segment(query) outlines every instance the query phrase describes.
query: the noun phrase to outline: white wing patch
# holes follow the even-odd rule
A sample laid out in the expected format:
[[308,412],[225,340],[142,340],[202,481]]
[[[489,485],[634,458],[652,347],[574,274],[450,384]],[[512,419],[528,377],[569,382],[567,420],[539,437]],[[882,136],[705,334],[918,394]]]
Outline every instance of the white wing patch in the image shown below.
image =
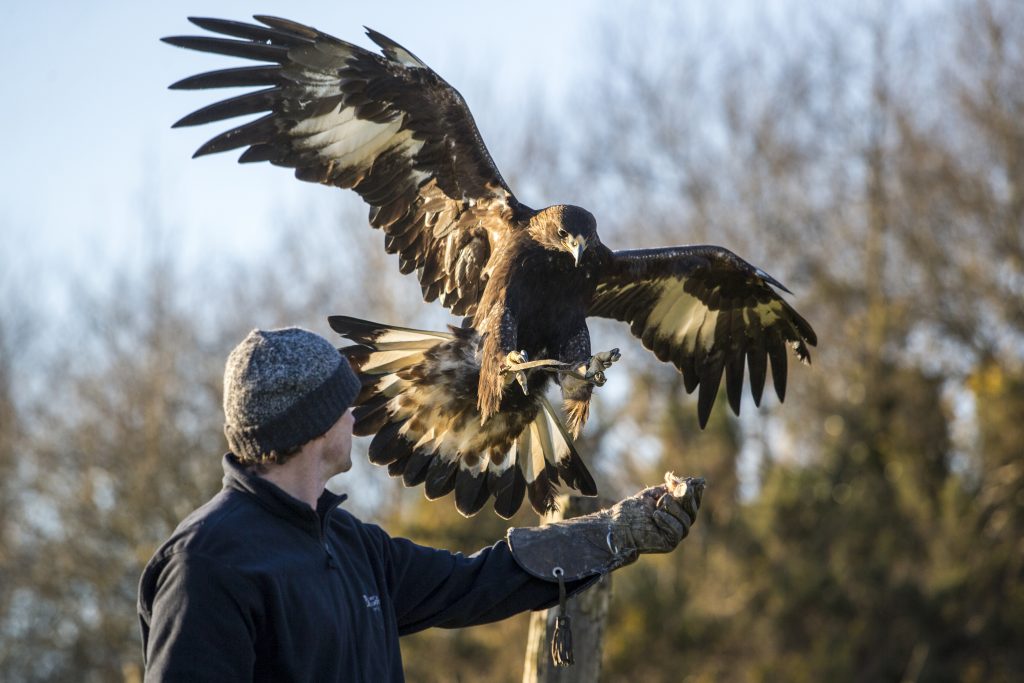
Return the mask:
[[405,49],[396,45],[391,47],[391,52],[405,67],[413,67],[426,68],[425,64]]
[[[297,136],[295,147],[302,149],[316,149],[321,151],[321,155],[346,163],[350,162],[344,157],[383,136],[389,138],[397,132],[401,125],[401,118],[383,124],[356,118],[352,109],[344,108],[315,118],[313,127],[319,132]],[[292,132],[297,132],[298,126]]]
[[[759,303],[753,310],[753,314],[757,317],[763,327],[768,327],[781,318],[778,314],[778,306],[775,302]],[[746,321],[747,308],[744,311],[744,320]]]
[[307,138],[323,132],[342,127],[355,119],[355,108],[340,108],[326,114],[299,120],[291,129],[292,136]]
[[316,150],[320,157],[342,167],[368,167],[383,152],[389,149],[400,148],[406,156],[414,156],[422,147],[425,142],[412,139],[412,130],[401,130],[404,117],[397,117],[388,123],[382,123],[356,118],[354,108],[342,107],[337,110],[298,122],[291,131],[296,149]]
[[684,292],[679,281],[673,278],[665,278],[658,283],[660,292],[658,302],[652,310],[649,319],[656,321],[656,337],[671,340],[685,349],[687,353],[693,353],[699,340],[705,350],[709,351],[713,345],[718,313],[709,309],[699,299]]
[[705,351],[709,353],[715,341],[715,331],[718,315],[718,311],[712,311],[708,310],[700,327],[697,334],[699,335],[698,341],[702,344]]

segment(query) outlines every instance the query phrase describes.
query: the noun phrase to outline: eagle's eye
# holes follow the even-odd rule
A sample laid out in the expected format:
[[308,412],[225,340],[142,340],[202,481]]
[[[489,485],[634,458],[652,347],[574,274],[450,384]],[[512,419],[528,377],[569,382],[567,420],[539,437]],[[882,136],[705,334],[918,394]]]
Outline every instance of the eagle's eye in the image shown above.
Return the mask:
[[561,239],[565,239],[569,236],[566,230],[560,228],[557,233],[559,238]]

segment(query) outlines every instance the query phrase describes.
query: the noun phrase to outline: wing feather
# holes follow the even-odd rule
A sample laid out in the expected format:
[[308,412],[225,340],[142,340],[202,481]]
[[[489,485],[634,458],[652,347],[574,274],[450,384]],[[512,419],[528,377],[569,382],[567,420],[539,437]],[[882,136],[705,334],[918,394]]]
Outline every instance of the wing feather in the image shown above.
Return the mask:
[[258,90],[217,102],[183,117],[175,126],[197,125],[250,114],[265,113],[262,117],[219,134],[197,150],[196,156],[243,148],[240,162],[265,161],[295,169],[298,179],[353,189],[370,205],[370,223],[384,232],[388,253],[398,253],[401,273],[418,271],[423,297],[428,301],[438,299],[456,315],[473,315],[482,292],[490,255],[507,231],[518,228],[534,212],[517,201],[495,165],[461,95],[408,50],[387,37],[368,29],[368,36],[383,49],[380,55],[301,24],[268,16],[256,16],[257,24],[206,18],[190,18],[196,26],[227,37],[180,36],[163,39],[179,47],[265,62],[257,66],[208,72],[175,82],[174,89],[200,89],[243,86],[264,86]]
[[763,335],[755,335],[752,339],[751,344],[747,349],[747,360],[750,377],[750,389],[755,405],[760,407],[767,371],[767,354]]
[[775,390],[781,402],[785,395],[787,370],[787,345],[791,346],[802,362],[810,362],[808,347],[816,345],[816,336],[810,325],[775,290],[787,291],[780,283],[726,249],[712,245],[612,252],[599,275],[598,284],[587,315],[607,317],[628,323],[632,333],[661,360],[672,362],[682,373],[687,393],[698,389],[698,417],[702,427],[706,425],[724,373],[729,405],[739,415],[745,359],[750,371],[751,395],[759,406],[770,361]]

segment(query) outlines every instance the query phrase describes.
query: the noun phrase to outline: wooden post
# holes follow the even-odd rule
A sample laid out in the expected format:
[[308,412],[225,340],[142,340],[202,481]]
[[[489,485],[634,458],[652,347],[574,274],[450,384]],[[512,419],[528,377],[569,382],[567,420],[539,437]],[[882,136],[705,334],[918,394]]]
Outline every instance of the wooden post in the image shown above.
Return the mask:
[[[572,621],[572,635],[575,665],[556,669],[551,658],[551,643],[558,607],[532,614],[530,624],[525,658],[523,683],[591,683],[599,679],[603,649],[603,640],[611,594],[611,575],[604,577],[596,584],[568,600],[567,611]],[[602,507],[599,498],[563,495],[558,498],[558,511],[542,518],[542,524],[596,512]]]

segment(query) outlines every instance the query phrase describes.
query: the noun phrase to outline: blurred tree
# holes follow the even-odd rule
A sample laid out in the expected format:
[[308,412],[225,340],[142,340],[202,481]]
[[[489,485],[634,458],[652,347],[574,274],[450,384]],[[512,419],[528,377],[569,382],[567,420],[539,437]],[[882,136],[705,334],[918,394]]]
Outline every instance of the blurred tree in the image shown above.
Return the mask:
[[30,417],[32,441],[25,448],[37,473],[26,493],[26,533],[35,562],[25,563],[18,584],[28,597],[24,626],[12,645],[17,654],[16,679],[114,680],[138,663],[138,626],[127,610],[133,605],[140,570],[162,536],[166,536],[197,501],[215,491],[219,477],[215,466],[208,466],[210,437],[217,434],[217,395],[209,393],[203,345],[177,293],[181,282],[166,262],[148,263],[141,287],[125,278],[116,283],[117,298],[82,302],[74,341],[44,372],[44,389]]
[[[617,584],[607,675],[659,675],[659,663],[671,661],[699,681],[744,678],[818,680],[1013,679],[1022,665],[1007,647],[1004,626],[1022,617],[1012,600],[957,623],[939,616],[967,617],[935,582],[952,571],[992,601],[1010,591],[1004,581],[1021,576],[1019,563],[1003,564],[975,525],[975,476],[998,470],[1003,506],[1020,491],[1014,467],[989,469],[994,442],[970,444],[968,470],[955,467],[954,418],[971,366],[989,353],[1018,369],[1024,359],[1019,329],[1024,289],[1016,251],[1024,229],[1015,201],[1020,195],[1020,58],[1024,48],[1020,6],[1010,2],[976,2],[908,16],[881,6],[867,13],[842,7],[811,19],[813,39],[771,21],[759,22],[768,40],[741,48],[727,41],[712,49],[677,17],[660,23],[674,38],[675,59],[609,49],[614,74],[596,98],[612,111],[577,135],[591,138],[590,170],[612,187],[642,186],[637,206],[618,204],[614,229],[647,235],[654,243],[679,242],[679,232],[736,248],[792,284],[823,339],[815,373],[790,382],[790,402],[777,420],[765,411],[751,419],[770,422],[760,450],[770,453],[753,500],[737,496],[736,453],[758,437],[743,430],[686,431],[687,413],[673,414],[680,391],[652,390],[634,371],[630,399],[639,414],[666,414],[677,432],[661,448],[711,479],[700,529],[714,538],[702,554],[682,554],[674,573],[652,562],[625,572]],[[949,64],[919,51],[925,37],[940,44],[962,44]],[[1002,523],[1016,517],[996,503]],[[716,476],[723,477],[724,495],[716,497]],[[981,400],[971,421],[984,422]],[[1013,406],[1014,388],[999,403]],[[973,580],[992,574],[984,587]]]
[[4,313],[0,318],[0,677],[9,678],[20,670],[15,653],[4,644],[17,637],[25,623],[25,610],[28,597],[22,589],[22,566],[32,561],[22,528],[23,518],[21,487],[31,471],[33,463],[19,457],[25,435],[24,404],[19,398],[19,386],[24,377],[17,369],[32,358],[25,341],[31,338],[31,318],[16,292],[12,291],[9,279],[0,282],[0,299]]

